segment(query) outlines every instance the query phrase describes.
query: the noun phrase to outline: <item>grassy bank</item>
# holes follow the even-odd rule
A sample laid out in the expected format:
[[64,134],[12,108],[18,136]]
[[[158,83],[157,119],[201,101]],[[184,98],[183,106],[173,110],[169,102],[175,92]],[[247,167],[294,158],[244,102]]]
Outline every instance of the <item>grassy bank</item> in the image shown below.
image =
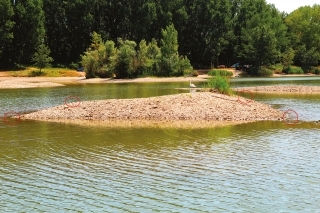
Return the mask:
[[9,71],[1,71],[1,73],[8,75],[6,76],[17,77],[35,77],[39,76],[44,77],[79,77],[84,76],[84,73],[80,72],[77,72],[76,70],[65,68],[48,68],[42,69],[41,73],[38,68],[32,67],[27,67],[27,68],[23,70]]

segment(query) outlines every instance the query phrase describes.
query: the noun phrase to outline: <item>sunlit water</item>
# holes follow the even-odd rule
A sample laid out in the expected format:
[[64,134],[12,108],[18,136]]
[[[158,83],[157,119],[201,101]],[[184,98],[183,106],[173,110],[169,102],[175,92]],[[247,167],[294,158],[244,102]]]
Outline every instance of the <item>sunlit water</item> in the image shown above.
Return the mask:
[[[24,121],[12,126],[0,121],[0,212],[182,212],[318,212],[320,208],[320,137],[319,133],[320,125],[310,121],[320,120],[320,98],[316,95],[259,95],[255,94],[254,98],[282,110],[293,109],[298,112],[301,123],[294,125],[287,125],[282,122],[261,122],[227,127],[199,129],[143,128],[113,128],[91,127],[31,121]],[[72,85],[62,88],[0,90],[0,111],[2,115],[9,111],[26,112],[62,104],[65,98],[73,94],[84,100],[120,98],[146,97],[184,92],[175,88],[186,87],[183,83],[152,83],[150,84]],[[320,80],[296,81],[300,84],[319,84]],[[234,83],[235,86],[244,83]]]

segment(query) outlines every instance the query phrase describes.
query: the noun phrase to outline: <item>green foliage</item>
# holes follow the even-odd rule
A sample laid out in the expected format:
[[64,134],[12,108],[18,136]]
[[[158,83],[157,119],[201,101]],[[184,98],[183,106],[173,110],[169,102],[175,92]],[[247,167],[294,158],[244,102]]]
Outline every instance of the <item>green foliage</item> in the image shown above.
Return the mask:
[[204,86],[205,88],[209,88],[218,90],[220,93],[230,95],[232,94],[232,88],[231,90],[229,80],[228,78],[223,76],[218,75],[213,78],[210,78],[206,84]]
[[[236,63],[269,67],[277,63],[282,63],[287,67],[294,64],[305,67],[318,66],[320,62],[320,5],[301,7],[289,14],[281,12],[273,5],[264,0],[195,0],[191,1],[173,0],[157,1],[153,0],[135,1],[104,1],[82,0],[67,1],[55,0],[31,0],[15,1],[15,5],[10,0],[0,0],[0,67],[28,64],[37,47],[42,43],[47,44],[56,63],[67,67],[71,62],[79,62],[84,51],[98,51],[99,67],[95,73],[99,76],[107,76],[113,73],[119,61],[117,57],[120,43],[114,45],[114,54],[108,58],[109,53],[104,53],[103,48],[107,48],[105,41],[118,41],[118,37],[125,41],[136,41],[135,55],[131,60],[130,69],[125,76],[144,76],[148,75],[171,76],[182,75],[191,64],[200,69],[212,67],[222,64],[229,65]],[[94,43],[90,41],[92,31],[96,31]],[[100,50],[95,46],[102,46]]]
[[[44,16],[42,0],[30,0],[26,1],[15,1],[15,4],[13,8],[14,14],[11,19],[11,23],[15,23],[10,33],[10,37],[12,36],[11,42],[7,43],[3,51],[3,56],[5,56],[2,61],[2,62],[8,66],[11,66],[15,64],[25,64],[30,63],[32,56],[35,52],[37,48],[43,41],[45,33],[44,22],[45,21]],[[12,25],[8,21],[7,24]]]
[[261,25],[263,26],[258,26],[254,28],[249,31],[250,33],[246,36],[248,40],[249,44],[241,51],[240,52],[244,58],[256,66],[267,66],[271,64],[274,64],[279,57],[279,52],[277,48],[277,40],[275,34],[272,30],[268,25]]
[[187,70],[193,70],[193,68],[189,60],[186,56],[181,56],[179,57],[178,66],[178,70],[177,75],[183,75],[184,71]]
[[196,71],[192,71],[191,74],[191,76],[196,77],[199,75],[198,71],[194,70]]
[[225,76],[231,77],[233,74],[233,72],[225,70],[217,69],[213,69],[215,70],[210,70],[208,73],[208,75],[213,76],[218,76],[216,75]]
[[92,78],[96,77],[96,73],[97,73],[100,67],[99,62],[99,58],[98,51],[88,51],[84,53],[81,58],[82,58],[81,64],[85,67],[86,78]]
[[235,14],[235,34],[237,38],[237,42],[234,49],[237,60],[244,64],[251,64],[257,66],[267,66],[271,64],[275,64],[280,58],[280,54],[288,44],[287,33],[287,28],[283,21],[283,16],[273,5],[269,5],[263,0],[257,0],[253,1],[245,0],[239,4],[237,0],[234,4]]
[[288,48],[287,48],[285,52],[282,53],[282,64],[287,67],[293,64],[294,61],[293,60],[295,56],[295,51],[290,47]]
[[75,70],[79,68],[79,64],[74,62],[71,62],[67,67],[70,69],[75,69]]
[[293,62],[297,65],[307,66],[318,65],[320,60],[319,56],[320,48],[320,5],[316,4],[312,6],[307,6],[301,7],[294,11],[285,18],[285,22],[288,27],[288,36],[290,37],[291,43],[292,48],[296,51],[296,55]]
[[265,67],[260,67],[258,70],[258,76],[261,76],[268,77],[273,75],[273,71]]
[[316,65],[318,65],[318,63],[320,60],[320,53],[315,49],[317,48],[313,47],[312,48],[306,51],[302,59],[302,64],[305,66],[307,66],[311,68],[311,66]]
[[40,71],[42,70],[32,70],[28,75],[28,77],[32,77],[45,76],[45,73],[43,72]]
[[94,32],[92,34],[92,42],[90,46],[86,52],[81,57],[81,64],[85,67],[86,77],[86,78],[103,77],[110,77],[112,76],[116,61],[116,51],[115,45],[113,41],[106,41],[104,44],[101,37],[98,33]]
[[181,70],[178,70],[179,63],[178,44],[178,34],[173,25],[170,25],[165,28],[167,29],[162,29],[161,33],[163,38],[161,40],[161,59],[160,63],[161,69],[161,73],[158,73],[162,76],[174,76],[181,75],[183,74],[178,72]]
[[263,67],[251,66],[247,71],[249,75],[256,76],[263,76],[265,77],[273,75],[273,71],[272,70],[267,68],[268,67]]
[[13,37],[12,29],[14,25],[14,22],[11,20],[13,15],[14,15],[13,8],[11,4],[11,0],[0,0],[0,45],[0,60],[4,47],[9,43],[10,43]]
[[178,33],[172,24],[171,24],[161,31],[162,35],[161,44],[161,49],[160,68],[160,72],[158,72],[158,75],[163,76],[179,76],[183,75],[185,69],[192,69],[190,62],[187,57],[179,56],[178,49]]
[[267,66],[268,69],[275,71],[274,72],[279,74],[282,73],[283,67],[284,67],[282,63],[278,63],[273,65]]
[[117,61],[116,63],[114,72],[115,72],[117,78],[132,78],[137,77],[138,61],[136,56],[137,54],[135,49],[137,44],[133,41],[126,40],[124,41],[120,39],[118,41],[119,45],[117,57]]
[[91,37],[91,33],[95,31],[99,32],[99,28],[93,27],[94,16],[98,15],[97,11],[93,11],[98,9],[98,3],[91,0],[75,0],[71,1],[51,0],[43,0],[43,9],[45,17],[45,33],[46,31],[45,41],[51,50],[52,54],[51,54],[55,61],[62,64],[68,64],[74,61],[80,61],[80,56],[87,48],[90,43]]
[[286,67],[283,69],[283,71],[284,73],[289,74],[304,74],[304,72],[302,68],[301,67],[297,67],[290,66]]
[[48,67],[50,66],[52,61],[53,61],[53,58],[49,56],[50,54],[50,50],[46,45],[42,44],[38,47],[37,51],[32,58],[32,61],[36,67],[40,69],[40,73],[43,68]]

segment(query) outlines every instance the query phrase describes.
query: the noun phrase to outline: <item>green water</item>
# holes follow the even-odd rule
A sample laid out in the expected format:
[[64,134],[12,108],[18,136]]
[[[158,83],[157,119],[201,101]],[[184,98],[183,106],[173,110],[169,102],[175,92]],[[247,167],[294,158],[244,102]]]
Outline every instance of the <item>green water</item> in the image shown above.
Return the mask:
[[[73,125],[31,121],[23,121],[12,126],[0,120],[0,212],[317,212],[320,208],[320,137],[319,133],[320,125],[313,122],[320,119],[320,95],[259,95],[255,94],[254,98],[281,110],[294,109],[299,115],[301,123],[289,126],[282,122],[260,122],[226,127],[199,129],[145,128],[122,128],[88,127]],[[61,88],[22,89],[0,90],[0,111],[2,115],[8,111],[25,112],[62,104],[67,96],[75,95],[83,100],[146,97],[187,92],[175,88],[186,87],[185,83],[145,83],[143,84],[117,84],[71,85]],[[320,79],[295,79],[297,84],[315,85],[320,84]],[[292,79],[275,80],[261,79],[269,84],[280,83],[286,84]],[[233,86],[257,84],[257,80],[234,82]]]

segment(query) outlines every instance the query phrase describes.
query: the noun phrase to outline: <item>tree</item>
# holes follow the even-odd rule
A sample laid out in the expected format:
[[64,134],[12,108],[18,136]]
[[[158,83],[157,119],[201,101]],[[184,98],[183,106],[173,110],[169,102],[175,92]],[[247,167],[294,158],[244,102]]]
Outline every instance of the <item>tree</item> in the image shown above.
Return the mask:
[[[236,13],[235,33],[237,40],[235,47],[236,58],[243,64],[255,64],[259,66],[274,63],[280,60],[279,54],[285,50],[288,43],[286,32],[287,29],[284,23],[283,16],[273,5],[267,4],[265,0],[238,0],[239,9]],[[272,55],[265,54],[263,53],[262,49],[267,50]],[[257,53],[259,55],[252,55]]]
[[150,74],[153,75],[158,75],[158,74],[160,71],[160,65],[159,65],[161,58],[161,51],[160,47],[158,47],[157,41],[155,39],[151,39],[153,40],[147,45],[147,56],[151,61],[152,65],[152,69]]
[[[81,57],[81,62],[85,69],[86,74],[86,78],[93,78],[97,76],[107,76],[109,77],[111,70],[110,72],[111,64],[111,58],[114,54],[114,43],[109,41],[108,40],[105,44],[103,41],[100,34],[93,32],[91,38],[91,43],[89,47],[85,53]],[[107,63],[107,65],[104,70],[103,68]]]
[[167,76],[179,74],[177,72],[179,58],[178,49],[178,32],[175,30],[174,25],[171,24],[161,31],[162,35],[161,44],[161,71],[160,75]]
[[117,78],[132,78],[137,77],[137,60],[136,56],[137,54],[135,49],[137,45],[134,41],[126,40],[124,41],[121,39],[118,40],[119,46],[118,51],[116,64],[115,67],[115,73]]
[[295,56],[295,52],[290,46],[289,49],[288,47],[284,53],[282,53],[282,64],[285,66],[283,67],[288,67],[293,64],[293,60]]
[[12,19],[15,23],[14,27],[12,29],[13,38],[12,38],[11,42],[6,45],[3,55],[5,55],[3,62],[10,66],[18,64],[30,63],[31,58],[34,53],[39,45],[43,42],[44,38],[45,31],[44,24],[44,13],[42,9],[43,5],[42,0],[18,0],[13,7],[14,11],[14,15]]
[[43,0],[44,4],[43,9],[45,13],[45,25],[46,33],[45,42],[50,48],[52,57],[54,58],[56,63],[65,64],[73,62],[78,62],[80,58],[79,56],[84,52],[90,43],[91,33],[98,30],[94,28],[94,8],[95,2],[102,2],[104,1],[82,0],[65,1],[57,0]]
[[14,14],[12,5],[10,0],[0,0],[0,45],[0,61],[1,59],[2,53],[5,46],[9,43],[11,43],[11,41],[13,37],[12,29],[14,25],[14,22],[12,21],[12,17]]
[[249,55],[246,57],[252,59],[254,65],[261,66],[267,66],[275,63],[279,56],[279,53],[277,49],[276,43],[277,41],[274,32],[267,26],[256,27],[252,32],[252,37],[253,52]]
[[302,64],[308,68],[311,69],[312,66],[315,66],[319,64],[320,58],[320,54],[316,49],[314,46],[313,48],[312,48],[305,52],[305,53],[302,60]]
[[294,59],[294,63],[298,65],[306,65],[304,66],[317,65],[319,62],[319,58],[317,61],[317,56],[320,52],[320,5],[315,5],[311,6],[313,7],[307,6],[301,7],[294,11],[285,18],[285,22],[288,27],[288,32],[290,39],[291,45],[295,52],[297,53]]
[[223,58],[223,62],[227,62],[226,58],[230,58],[224,53],[232,37],[230,2],[229,0],[210,0],[206,1],[200,0],[195,0],[193,1],[183,1],[184,5],[178,10],[179,14],[174,16],[180,19],[175,18],[173,22],[178,27],[180,48],[179,46],[180,53],[188,56],[192,63],[199,67],[208,67],[214,64],[217,66],[219,62],[219,58]]
[[48,67],[50,66],[52,61],[53,61],[53,58],[49,56],[50,54],[50,50],[46,45],[42,44],[38,47],[37,51],[32,58],[32,62],[36,62],[33,64],[38,68],[40,69],[40,73],[43,68]]

